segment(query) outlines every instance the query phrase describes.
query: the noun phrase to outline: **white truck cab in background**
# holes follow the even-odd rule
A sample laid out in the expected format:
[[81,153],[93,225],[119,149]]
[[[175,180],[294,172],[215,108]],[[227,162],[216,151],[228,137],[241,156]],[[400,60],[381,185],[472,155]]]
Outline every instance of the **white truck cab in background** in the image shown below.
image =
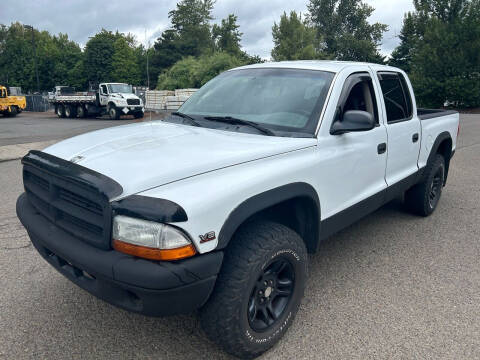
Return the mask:
[[74,88],[66,86],[56,86],[48,96],[50,102],[54,104],[56,113],[60,117],[69,117],[71,118],[78,117],[100,116],[108,113],[111,119],[117,119],[122,115],[132,115],[136,118],[142,118],[144,115],[144,105],[142,100],[136,95],[133,92],[132,86],[124,83],[100,83],[97,88],[87,92],[75,92]]

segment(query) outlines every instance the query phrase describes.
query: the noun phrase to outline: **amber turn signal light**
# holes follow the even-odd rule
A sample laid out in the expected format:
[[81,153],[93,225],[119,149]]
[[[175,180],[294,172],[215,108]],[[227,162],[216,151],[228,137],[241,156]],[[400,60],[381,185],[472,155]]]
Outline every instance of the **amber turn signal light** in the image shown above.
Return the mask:
[[113,248],[118,251],[123,253],[142,258],[153,260],[177,260],[187,258],[195,255],[196,251],[195,247],[191,244],[177,248],[171,249],[160,249],[152,248],[131,244],[121,241],[117,240],[113,240]]

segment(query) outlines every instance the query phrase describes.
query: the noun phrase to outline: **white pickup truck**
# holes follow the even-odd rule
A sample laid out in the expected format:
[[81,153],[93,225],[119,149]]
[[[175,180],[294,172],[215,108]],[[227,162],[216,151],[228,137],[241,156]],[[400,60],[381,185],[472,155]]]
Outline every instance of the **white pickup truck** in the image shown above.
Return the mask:
[[48,95],[49,102],[54,105],[57,116],[61,118],[83,118],[95,116],[109,115],[112,120],[119,119],[121,115],[132,115],[136,118],[143,118],[144,114],[144,105],[141,99],[133,93],[132,86],[124,83],[100,83],[97,88],[87,92],[76,92],[74,88],[67,86],[56,86]]
[[225,72],[206,84],[175,113],[163,120],[120,126],[78,136],[53,145],[42,152],[32,151],[22,159],[25,192],[17,201],[17,213],[38,252],[54,267],[77,285],[110,303],[128,310],[154,316],[191,312],[198,308],[205,333],[226,351],[239,357],[252,358],[266,351],[281,338],[293,321],[303,297],[307,275],[307,253],[315,253],[321,241],[396,197],[404,195],[406,206],[419,215],[429,216],[437,207],[455,149],[459,126],[459,116],[457,112],[417,109],[412,87],[405,73],[396,68],[364,63],[309,61],[270,63],[247,66]]

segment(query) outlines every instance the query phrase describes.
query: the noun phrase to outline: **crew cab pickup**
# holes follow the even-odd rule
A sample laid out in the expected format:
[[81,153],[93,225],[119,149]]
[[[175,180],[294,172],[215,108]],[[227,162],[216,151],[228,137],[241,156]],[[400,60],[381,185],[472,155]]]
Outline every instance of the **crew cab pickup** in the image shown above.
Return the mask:
[[22,159],[25,192],[17,201],[17,213],[41,256],[68,279],[98,297],[123,309],[154,316],[191,312],[197,308],[206,334],[226,351],[239,357],[252,358],[266,351],[281,338],[294,319],[303,296],[307,274],[307,254],[316,252],[321,241],[402,194],[407,208],[422,216],[429,216],[438,205],[455,149],[459,126],[459,114],[451,111],[417,109],[412,87],[406,74],[397,68],[363,63],[309,61],[258,64],[226,71],[206,84],[177,111],[161,121],[145,122],[105,129],[71,138],[41,151],[32,151]]

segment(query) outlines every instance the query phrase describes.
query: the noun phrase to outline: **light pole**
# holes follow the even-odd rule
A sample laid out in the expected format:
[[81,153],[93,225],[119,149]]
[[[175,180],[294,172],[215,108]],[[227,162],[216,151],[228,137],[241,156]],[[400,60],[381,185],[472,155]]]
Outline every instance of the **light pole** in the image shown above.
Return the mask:
[[150,43],[149,39],[147,43],[147,41],[146,28],[145,30],[146,56],[146,67],[147,83],[147,87],[148,91],[150,89],[149,78],[149,53]]
[[33,54],[34,70],[35,68],[37,87],[37,92],[40,93],[40,86],[38,70],[37,63],[37,56],[35,42],[34,30],[33,26],[29,25],[24,25],[24,27],[31,30],[32,40]]

